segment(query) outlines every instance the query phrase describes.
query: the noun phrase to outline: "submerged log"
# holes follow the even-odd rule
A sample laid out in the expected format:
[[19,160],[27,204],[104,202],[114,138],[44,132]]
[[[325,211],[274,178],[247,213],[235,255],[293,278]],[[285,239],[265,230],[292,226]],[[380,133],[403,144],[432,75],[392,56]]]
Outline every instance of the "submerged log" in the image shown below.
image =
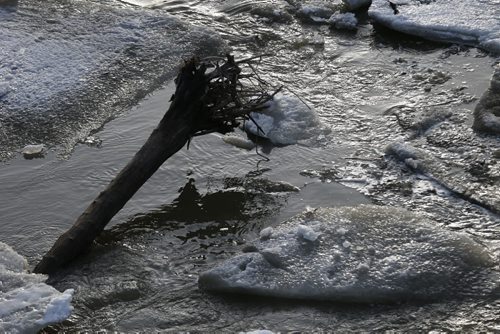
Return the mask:
[[166,160],[186,145],[193,136],[214,132],[226,133],[233,130],[241,120],[248,120],[250,112],[262,110],[266,102],[274,96],[263,91],[261,83],[249,90],[242,82],[243,78],[249,78],[252,74],[242,74],[240,66],[250,60],[236,63],[229,55],[224,62],[220,58],[207,60],[203,62],[193,59],[185,64],[176,80],[176,91],[172,97],[170,107],[156,129],[152,133],[146,142],[133,158],[88,207],[69,230],[59,237],[53,246],[36,266],[33,272],[51,274],[86,251],[112,218],[156,171]]

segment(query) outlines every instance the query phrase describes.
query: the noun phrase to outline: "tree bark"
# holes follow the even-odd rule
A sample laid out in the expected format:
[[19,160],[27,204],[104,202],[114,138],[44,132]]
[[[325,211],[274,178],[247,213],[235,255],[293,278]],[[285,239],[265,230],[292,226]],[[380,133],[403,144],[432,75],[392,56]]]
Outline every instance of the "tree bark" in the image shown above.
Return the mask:
[[113,217],[166,160],[182,148],[196,131],[200,123],[204,121],[203,108],[204,98],[207,91],[208,80],[205,75],[205,67],[197,68],[195,62],[191,61],[185,65],[177,78],[177,87],[170,106],[164,117],[143,146],[123,169],[86,209],[69,230],[59,237],[53,246],[36,266],[33,271],[37,273],[51,274],[87,250]]

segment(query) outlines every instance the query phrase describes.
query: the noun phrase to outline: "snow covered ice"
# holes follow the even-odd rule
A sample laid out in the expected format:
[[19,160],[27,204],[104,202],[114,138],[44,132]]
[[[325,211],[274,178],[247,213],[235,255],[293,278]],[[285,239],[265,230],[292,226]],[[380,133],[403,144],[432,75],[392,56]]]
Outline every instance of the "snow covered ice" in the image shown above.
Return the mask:
[[288,145],[313,141],[319,137],[330,131],[322,124],[317,116],[315,111],[305,104],[299,98],[282,94],[277,94],[269,104],[268,108],[260,113],[250,113],[253,120],[259,125],[260,129],[251,121],[245,122],[245,130],[255,135],[269,139],[274,145]]
[[454,0],[437,0],[433,1],[415,0],[408,0],[392,1],[396,6],[396,11],[391,7],[389,1],[383,0],[373,0],[369,13],[370,17],[377,22],[392,29],[431,40],[465,44],[480,47],[493,52],[500,52],[500,7],[497,0],[487,0],[483,1],[469,0],[458,1]]
[[32,274],[26,272],[27,264],[26,260],[18,254],[9,246],[0,242],[0,332],[5,333],[35,333],[39,330],[51,324],[57,323],[62,321],[69,317],[73,309],[71,305],[73,290],[69,289],[61,293],[52,287],[44,283],[46,275]]
[[487,293],[496,286],[489,272],[494,262],[485,248],[465,235],[441,229],[434,223],[402,209],[369,205],[355,207],[333,208],[321,208],[305,212],[271,229],[266,227],[250,249],[254,251],[236,256],[201,274],[199,278],[200,287],[209,291],[244,293],[278,297],[353,302],[381,302],[414,299],[425,300],[466,294],[474,289],[474,293]]

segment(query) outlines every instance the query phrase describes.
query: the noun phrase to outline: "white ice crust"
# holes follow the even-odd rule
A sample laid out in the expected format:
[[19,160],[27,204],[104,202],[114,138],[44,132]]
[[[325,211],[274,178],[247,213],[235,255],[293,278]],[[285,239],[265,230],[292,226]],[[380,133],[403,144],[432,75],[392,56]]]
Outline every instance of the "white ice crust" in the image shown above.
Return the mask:
[[211,291],[245,293],[278,297],[353,302],[379,302],[450,297],[462,293],[468,293],[468,289],[491,291],[495,285],[495,279],[488,277],[493,260],[485,249],[466,235],[440,229],[436,224],[402,209],[369,205],[348,208],[323,208],[303,213],[273,228],[264,230],[259,239],[254,241],[255,252],[241,254],[227,260],[209,271],[202,273],[199,279],[200,287]]
[[52,287],[44,283],[47,277],[43,275],[35,274],[30,274],[26,271],[27,263],[25,259],[14,251],[10,246],[0,242],[0,333],[35,333],[39,330],[51,324],[63,321],[69,317],[73,309],[71,305],[73,290],[69,289],[61,293]]
[[432,40],[466,44],[480,47],[493,52],[500,53],[500,6],[497,0],[485,0],[481,1],[473,0],[435,0],[431,1],[417,0],[396,0],[391,2],[396,5],[398,13],[396,15],[388,0],[373,0],[369,13],[370,17],[377,22],[392,29]]
[[261,132],[252,121],[245,122],[245,130],[255,135],[269,139],[274,145],[287,145],[301,143],[316,139],[321,136],[329,132],[320,121],[313,109],[305,104],[297,97],[280,94],[277,94],[272,101],[268,103],[268,108],[261,113],[251,113],[251,116],[262,130]]

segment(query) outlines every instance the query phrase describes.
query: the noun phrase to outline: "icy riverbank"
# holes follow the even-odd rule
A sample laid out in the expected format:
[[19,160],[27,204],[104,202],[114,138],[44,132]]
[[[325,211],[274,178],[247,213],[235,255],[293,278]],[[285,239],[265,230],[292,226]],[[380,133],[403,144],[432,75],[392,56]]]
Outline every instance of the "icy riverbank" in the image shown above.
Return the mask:
[[207,29],[193,27],[167,14],[112,6],[107,2],[87,2],[83,1],[65,2],[51,0],[44,2],[42,7],[38,1],[24,1],[16,6],[0,7],[0,31],[2,42],[0,54],[0,158],[6,158],[13,151],[30,144],[61,145],[70,150],[77,141],[85,138],[88,134],[135,103],[172,76],[182,59],[194,55],[201,56],[220,52],[223,42]]

